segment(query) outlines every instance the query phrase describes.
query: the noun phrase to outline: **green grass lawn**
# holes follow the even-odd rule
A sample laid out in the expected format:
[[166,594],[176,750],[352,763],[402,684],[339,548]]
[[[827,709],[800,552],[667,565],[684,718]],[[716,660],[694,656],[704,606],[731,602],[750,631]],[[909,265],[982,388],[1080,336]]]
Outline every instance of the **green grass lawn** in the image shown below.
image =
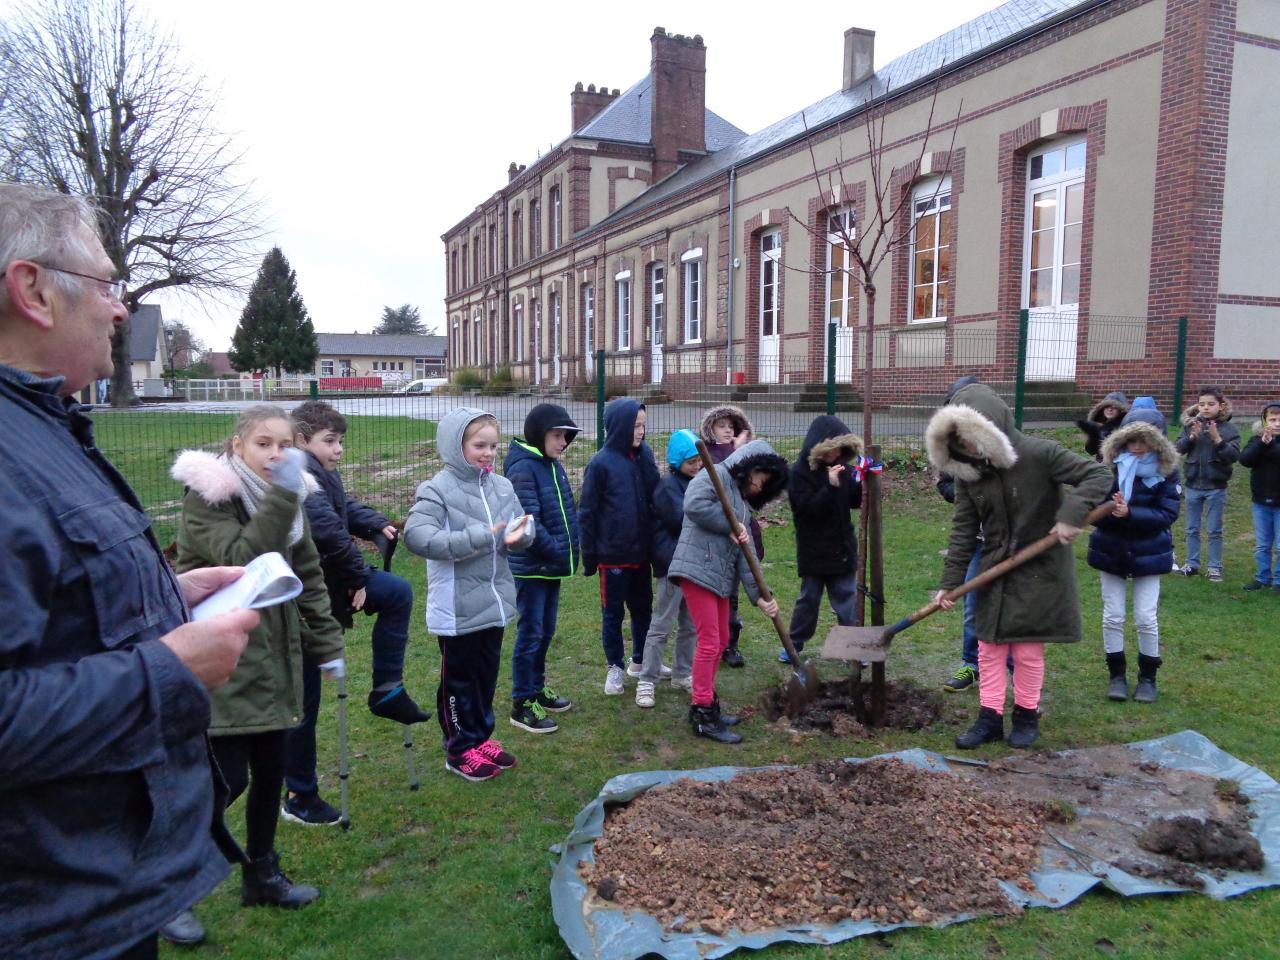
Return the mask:
[[[948,721],[927,734],[885,733],[874,741],[792,736],[755,718],[739,728],[747,740],[735,748],[692,737],[684,721],[688,701],[663,688],[653,711],[635,708],[633,683],[623,698],[603,696],[597,580],[578,577],[565,585],[548,674],[556,689],[576,701],[557,734],[537,737],[508,726],[509,661],[498,683],[496,735],[519,757],[519,766],[491,783],[470,784],[444,771],[436,720],[418,728],[419,792],[407,791],[399,729],[367,714],[370,620],[349,633],[353,829],[305,828],[281,822],[278,844],[292,878],[321,886],[323,899],[300,913],[238,907],[238,882],[227,882],[198,909],[211,938],[196,954],[165,947],[164,955],[307,960],[326,958],[567,958],[552,919],[548,887],[553,859],[547,848],[563,839],[575,814],[613,775],[638,770],[804,762],[918,746],[948,753],[964,721],[957,709],[977,710],[975,692],[946,698]],[[1083,541],[1076,549],[1085,627],[1083,644],[1049,647],[1041,745],[1055,749],[1127,742],[1192,728],[1247,762],[1280,775],[1280,726],[1274,722],[1280,669],[1276,661],[1280,595],[1240,592],[1253,573],[1247,470],[1236,471],[1227,520],[1226,583],[1169,576],[1163,582],[1160,701],[1152,706],[1106,702],[1097,575],[1085,566]],[[1280,892],[1264,891],[1222,903],[1194,895],[1130,899],[1094,892],[1068,908],[855,940],[830,948],[779,946],[759,953],[768,958],[899,956],[904,958],[1089,957],[1255,958],[1280,955]],[[885,473],[886,613],[890,621],[927,602],[940,573],[950,511],[907,459]],[[417,482],[434,471],[436,462],[422,420],[398,426],[355,417],[346,458],[355,465],[352,485],[403,517]],[[162,476],[178,447],[214,443],[230,431],[230,418],[150,413],[141,419],[178,416],[184,432],[177,444],[164,439],[157,419],[154,442],[134,444],[110,416],[99,417],[101,444],[130,478]],[[959,665],[959,610],[923,621],[896,640],[888,662],[889,676],[935,687]],[[750,703],[782,677],[773,629],[756,611],[744,609],[746,670],[721,672],[720,695],[729,706]],[[432,702],[440,655],[423,622],[424,563],[401,551],[395,567],[418,591],[407,674],[409,688],[421,701]],[[767,574],[786,611],[797,595],[792,527],[784,524],[766,527]],[[337,803],[334,688],[328,687],[320,728],[323,789]],[[179,491],[158,489],[146,497],[167,540]],[[228,812],[234,830],[243,831],[241,806]],[[979,756],[1002,756],[1005,748],[985,748]]]

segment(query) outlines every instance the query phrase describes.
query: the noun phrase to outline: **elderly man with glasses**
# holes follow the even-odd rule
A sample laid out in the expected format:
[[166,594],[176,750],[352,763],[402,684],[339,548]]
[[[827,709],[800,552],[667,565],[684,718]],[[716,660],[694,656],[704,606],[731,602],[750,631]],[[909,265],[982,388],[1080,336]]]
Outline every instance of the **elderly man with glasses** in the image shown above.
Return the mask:
[[220,568],[176,578],[162,556],[145,513],[125,480],[94,446],[92,424],[72,397],[89,383],[112,373],[111,334],[126,318],[122,286],[96,232],[96,211],[87,201],[35,187],[0,183],[0,545],[0,810],[0,956],[7,958],[154,958],[159,927],[211,890],[228,872],[221,851],[238,853],[220,820],[204,735],[211,713],[208,693],[229,678],[258,616],[247,610],[188,624],[190,605],[240,574],[238,568]]

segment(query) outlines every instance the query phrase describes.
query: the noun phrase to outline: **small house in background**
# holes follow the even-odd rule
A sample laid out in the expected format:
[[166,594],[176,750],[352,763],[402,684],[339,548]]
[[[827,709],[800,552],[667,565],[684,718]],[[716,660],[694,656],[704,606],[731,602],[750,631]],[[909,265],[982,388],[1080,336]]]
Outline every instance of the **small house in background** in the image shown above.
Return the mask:
[[[232,366],[227,352],[208,351],[204,356],[204,360],[209,366],[213,377],[236,376],[237,373]],[[247,373],[241,376],[248,376]]]
[[361,334],[317,333],[319,355],[314,372],[318,379],[343,378],[379,379],[385,384],[400,383],[422,378],[446,375],[446,337],[430,335]]
[[142,384],[149,380],[160,380],[167,370],[167,356],[163,330],[162,310],[158,304],[142,304],[130,315],[129,342],[132,381],[136,384]]

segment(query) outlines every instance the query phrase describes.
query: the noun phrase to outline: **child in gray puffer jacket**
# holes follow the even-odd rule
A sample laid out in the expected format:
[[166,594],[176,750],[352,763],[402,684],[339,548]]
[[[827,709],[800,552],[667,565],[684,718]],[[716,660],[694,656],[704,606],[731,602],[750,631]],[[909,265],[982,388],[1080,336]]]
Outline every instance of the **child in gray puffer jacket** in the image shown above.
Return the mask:
[[437,713],[443,734],[447,769],[471,781],[488,780],[516,762],[492,736],[494,725],[493,702],[499,670],[503,630],[516,614],[515,584],[507,560],[508,551],[523,551],[533,542],[535,531],[509,481],[493,472],[499,440],[498,420],[483,410],[461,407],[450,412],[438,424],[437,447],[445,467],[417,488],[417,499],[405,524],[404,541],[409,551],[427,558],[428,596],[426,616],[428,629],[437,634],[441,651],[441,679],[437,694]]
[[753,440],[736,450],[714,468],[729,499],[736,521],[732,529],[718,498],[709,473],[705,469],[690,481],[684,498],[684,518],[680,536],[668,570],[668,578],[680,585],[697,633],[689,719],[695,734],[726,743],[738,743],[742,737],[726,729],[738,720],[722,714],[715,690],[715,675],[723,652],[729,644],[729,599],[740,581],[752,600],[770,619],[777,614],[777,600],[764,601],[738,544],[754,550],[748,529],[751,513],[786,491],[790,465],[763,440]]

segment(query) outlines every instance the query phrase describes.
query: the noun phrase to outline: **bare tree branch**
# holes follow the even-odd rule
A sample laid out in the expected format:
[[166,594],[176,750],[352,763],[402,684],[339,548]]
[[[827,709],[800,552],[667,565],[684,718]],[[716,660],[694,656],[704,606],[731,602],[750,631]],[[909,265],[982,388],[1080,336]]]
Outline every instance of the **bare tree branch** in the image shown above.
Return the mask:
[[[129,286],[128,305],[132,310],[151,293],[176,286],[215,296],[243,293],[255,272],[263,236],[261,205],[238,170],[242,155],[215,124],[214,99],[204,78],[187,70],[171,37],[159,35],[129,0],[43,0],[17,9],[0,27],[0,172],[8,179],[48,184],[61,191],[91,196],[102,207],[104,248]],[[122,405],[133,400],[127,330],[121,330],[113,343],[113,399]]]

